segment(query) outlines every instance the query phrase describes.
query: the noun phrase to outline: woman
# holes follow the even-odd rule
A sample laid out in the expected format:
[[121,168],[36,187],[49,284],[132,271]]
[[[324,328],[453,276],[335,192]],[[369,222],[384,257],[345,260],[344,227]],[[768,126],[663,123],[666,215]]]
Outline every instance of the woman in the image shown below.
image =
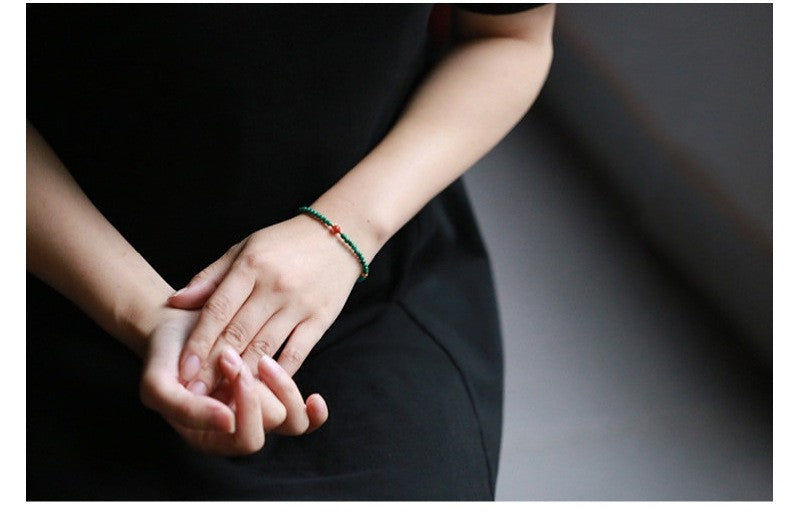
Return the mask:
[[[550,63],[554,6],[453,6],[453,45],[432,63],[426,30],[432,5],[412,5],[28,6],[28,144],[27,231],[29,271],[79,306],[89,319],[37,279],[28,276],[28,499],[493,499],[501,426],[501,348],[488,261],[459,176],[503,137],[527,111],[540,90]],[[320,395],[301,400],[296,388],[321,393],[332,408],[331,420]]]

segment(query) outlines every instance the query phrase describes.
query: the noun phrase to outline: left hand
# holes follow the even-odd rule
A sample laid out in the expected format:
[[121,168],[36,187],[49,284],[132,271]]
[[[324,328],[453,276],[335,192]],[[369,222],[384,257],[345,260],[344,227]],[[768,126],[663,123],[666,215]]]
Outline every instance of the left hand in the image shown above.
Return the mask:
[[[166,418],[173,428],[191,445],[200,451],[211,454],[225,456],[245,455],[257,452],[264,446],[266,432],[271,426],[273,432],[285,435],[299,435],[311,432],[322,425],[327,417],[326,403],[315,393],[304,403],[292,380],[283,373],[285,380],[279,380],[275,370],[261,362],[259,366],[259,376],[267,383],[254,379],[250,371],[237,354],[226,348],[220,356],[219,367],[227,382],[212,396],[230,407],[235,417],[232,428],[228,430],[200,429],[189,428],[174,420]],[[267,412],[274,402],[283,410],[279,415],[273,415]],[[278,392],[274,396],[270,389]],[[275,364],[274,369],[281,369]],[[272,426],[279,421],[279,426]]]
[[278,361],[291,377],[299,368],[307,355],[340,313],[361,271],[358,261],[339,239],[320,223],[305,215],[300,215],[256,232],[232,247],[219,259],[195,276],[186,287],[172,295],[168,301],[171,306],[183,309],[194,309],[203,306],[198,323],[187,340],[180,362],[181,379],[193,393],[208,394],[213,391],[220,376],[216,370],[217,360],[223,348],[228,346],[238,351],[252,373],[262,355],[272,356],[285,344]]
[[[156,322],[145,346],[143,374],[140,385],[140,396],[145,405],[161,414],[170,425],[193,447],[205,453],[228,456],[253,453],[263,446],[266,432],[284,435],[300,435],[317,429],[327,420],[328,410],[325,402],[319,394],[313,394],[304,401],[292,378],[270,358],[262,360],[254,371],[250,371],[237,353],[229,348],[222,350],[218,364],[224,379],[210,397],[189,393],[179,381],[178,360],[186,338],[199,319],[198,312],[165,308],[157,313]],[[254,379],[252,372],[257,372],[259,380]]]

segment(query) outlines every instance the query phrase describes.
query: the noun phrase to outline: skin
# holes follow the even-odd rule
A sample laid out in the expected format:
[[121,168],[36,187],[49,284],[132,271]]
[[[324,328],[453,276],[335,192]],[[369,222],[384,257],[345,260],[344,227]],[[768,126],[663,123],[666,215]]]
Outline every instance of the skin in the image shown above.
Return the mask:
[[[316,393],[304,401],[290,376],[273,362],[263,362],[250,370],[234,350],[226,351],[226,360],[218,365],[229,382],[217,386],[211,395],[197,396],[178,382],[178,361],[186,339],[200,316],[196,312],[167,307],[166,300],[172,289],[99,212],[84,194],[52,150],[29,123],[27,129],[26,197],[27,269],[74,302],[101,326],[142,358],[145,364],[140,389],[143,403],[161,413],[189,444],[206,453],[233,455],[250,453],[262,447],[266,431],[297,435],[314,430],[326,421],[328,412],[325,401]],[[254,379],[251,372],[256,372],[260,379]]]
[[[291,377],[339,314],[361,271],[357,259],[319,224],[304,214],[255,232],[195,276],[185,289],[176,292],[96,209],[40,135],[27,124],[27,269],[85,310],[92,319],[142,358],[145,366],[140,386],[142,402],[160,413],[189,444],[203,452],[224,455],[246,454],[262,448],[266,432],[299,434],[315,429],[328,419],[327,405],[317,393],[303,401]],[[525,115],[544,83],[552,57],[553,4],[523,13],[499,16],[454,12],[455,43],[422,83],[392,130],[364,159],[311,205],[340,226],[371,262],[385,242],[427,203],[495,145]],[[277,364],[269,358],[282,348]]]
[[[522,118],[534,101],[545,80],[553,53],[551,39],[555,7],[551,4],[522,13],[494,16],[454,11],[455,44],[421,84],[393,129],[367,156],[310,206],[341,226],[370,262],[389,238],[434,197],[487,152]],[[201,309],[199,321],[187,340],[180,362],[180,376],[190,391],[203,395],[214,388],[219,378],[216,366],[220,352],[228,347],[240,352],[246,364],[253,367],[261,356],[272,356],[280,349],[279,363],[292,376],[342,309],[361,271],[357,258],[319,223],[304,214],[253,233],[195,276],[188,285],[171,296],[168,303],[175,308]]]

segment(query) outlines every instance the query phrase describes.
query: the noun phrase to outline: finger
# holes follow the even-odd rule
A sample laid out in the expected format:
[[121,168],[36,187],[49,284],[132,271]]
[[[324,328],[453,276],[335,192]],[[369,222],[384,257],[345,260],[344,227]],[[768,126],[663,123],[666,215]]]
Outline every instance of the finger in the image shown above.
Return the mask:
[[[250,347],[250,343],[254,341],[255,337],[279,306],[277,298],[259,289],[255,289],[222,332],[214,345],[213,350],[221,350],[225,347],[229,347],[240,353]],[[255,372],[255,361],[247,362],[248,368],[252,367],[251,371]]]
[[264,386],[258,381],[254,380],[236,352],[228,348],[221,352],[219,363],[220,369],[225,378],[215,394],[221,391],[230,399],[234,400],[236,429],[231,433],[220,433],[213,431],[186,429],[178,423],[171,423],[174,427],[191,446],[205,453],[226,456],[233,456],[253,453],[263,447],[264,433],[261,429],[259,400],[254,388]]
[[192,429],[208,429],[229,432],[233,429],[233,414],[229,407],[216,400],[206,396],[198,396],[190,392],[173,378],[172,382],[147,376],[141,388],[141,398],[144,404],[163,415],[167,419]]
[[278,362],[289,375],[293,376],[301,366],[307,355],[310,352],[326,330],[326,327],[316,319],[309,319],[301,322],[293,331],[278,358]]
[[177,352],[164,347],[155,347],[152,351],[145,368],[140,387],[140,395],[143,403],[161,414],[168,420],[193,429],[211,429],[229,432],[233,427],[233,413],[228,406],[212,398],[192,394],[178,381]]
[[281,402],[262,381],[256,380],[256,388],[258,392],[258,396],[261,406],[261,410],[263,421],[264,431],[267,432],[277,429],[285,420],[287,416],[287,411],[285,407]]
[[293,330],[295,326],[301,319],[297,313],[289,310],[281,309],[269,318],[256,335],[244,351],[242,357],[246,364],[250,367],[252,372],[255,372],[259,359],[264,356],[273,356],[281,347]]
[[249,370],[235,351],[228,348],[223,349],[220,363],[226,376],[230,379],[234,390],[234,398],[236,405],[236,429],[233,439],[234,443],[241,452],[250,453],[257,451],[262,448],[265,441],[260,401],[255,388],[255,381]]
[[227,378],[223,378],[218,384],[214,390],[209,396],[213,398],[229,406],[230,406],[233,400],[233,389],[229,382]]
[[305,434],[311,433],[322,426],[327,421],[329,413],[327,405],[323,397],[316,393],[309,396],[306,400],[306,410],[310,424],[305,432]]
[[216,381],[215,370],[216,355],[210,358],[210,353],[217,338],[251,293],[254,285],[254,280],[243,272],[237,271],[231,271],[208,300],[202,310],[197,324],[187,340],[181,356],[180,369],[181,378],[193,392],[200,394],[208,394]]
[[[274,429],[283,423],[286,417],[286,410],[284,406],[265,384],[259,380],[255,380],[255,388],[260,405],[264,428],[264,432],[269,431]],[[235,379],[235,369],[232,373],[227,371],[228,366],[222,366],[222,372],[225,377],[215,391],[213,396],[221,400],[224,396],[226,402],[232,400],[234,396],[233,392],[234,388],[228,380],[230,378]]]
[[168,304],[173,307],[183,309],[200,309],[220,284],[232,265],[242,248],[243,242],[233,246],[221,257],[192,278],[187,286],[173,293],[168,299]]
[[261,379],[286,408],[286,419],[275,431],[285,435],[302,435],[310,425],[310,420],[307,414],[306,406],[296,385],[292,378],[269,356],[263,356],[258,364],[258,371]]

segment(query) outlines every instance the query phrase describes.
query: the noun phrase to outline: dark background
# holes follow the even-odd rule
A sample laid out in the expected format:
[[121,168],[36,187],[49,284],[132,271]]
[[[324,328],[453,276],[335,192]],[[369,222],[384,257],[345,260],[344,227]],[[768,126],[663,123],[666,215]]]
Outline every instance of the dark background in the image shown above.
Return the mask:
[[505,500],[772,500],[772,4],[558,5],[554,64],[545,88],[532,111],[500,145],[465,175],[493,261],[506,347],[505,423],[497,498]]

